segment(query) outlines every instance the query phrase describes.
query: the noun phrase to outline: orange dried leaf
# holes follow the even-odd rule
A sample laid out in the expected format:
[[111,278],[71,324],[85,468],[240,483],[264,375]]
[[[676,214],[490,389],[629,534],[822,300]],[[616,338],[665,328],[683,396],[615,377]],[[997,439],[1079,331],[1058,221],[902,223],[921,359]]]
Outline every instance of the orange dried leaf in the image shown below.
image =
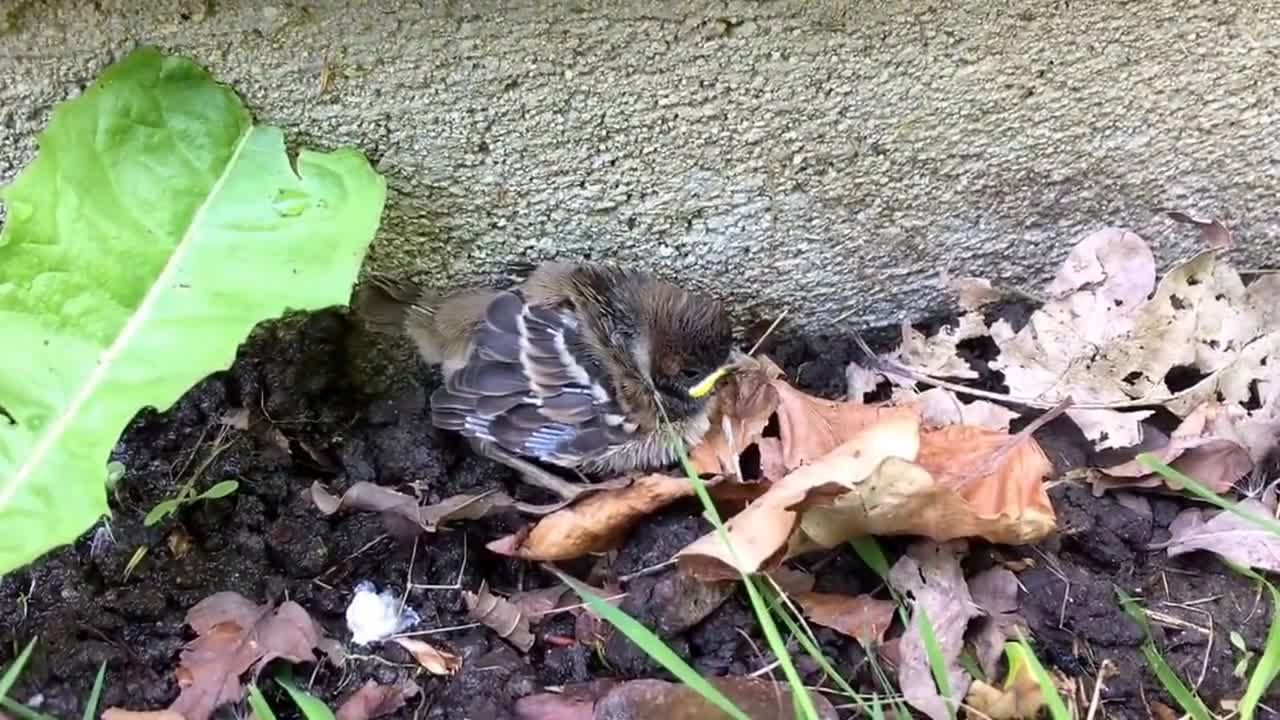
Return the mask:
[[1002,432],[966,425],[951,425],[922,433],[920,453],[915,462],[930,472],[942,486],[956,489],[976,517],[995,524],[1002,518],[1021,521],[1037,528],[1047,525],[1051,529],[1055,515],[1043,482],[1052,472],[1052,465],[1034,438],[1013,436]]
[[571,559],[595,552],[602,552],[618,546],[636,522],[674,501],[695,494],[688,478],[652,474],[640,478],[627,487],[596,493],[571,506],[547,515],[527,530],[488,543],[488,549],[496,553],[529,560],[552,561]]
[[462,663],[461,659],[451,653],[440,649],[426,642],[412,638],[394,638],[395,642],[408,651],[423,668],[435,675],[452,675],[461,667]]
[[793,598],[809,619],[815,623],[832,629],[865,643],[880,642],[893,619],[897,607],[893,602],[875,598],[867,594],[853,596],[831,593],[804,592],[794,594]]
[[676,554],[682,565],[702,580],[726,579],[775,567],[782,559],[868,535],[920,535],[939,541],[978,536],[995,543],[1024,544],[1043,538],[1056,525],[1053,510],[1041,481],[1051,468],[1037,444],[1030,437],[1013,440],[1008,434],[965,426],[951,426],[921,434],[918,415],[910,408],[897,408],[856,431],[848,440],[819,459],[792,471],[725,524],[736,555],[712,532]]
[[732,474],[737,472],[737,457],[743,450],[759,440],[771,417],[778,410],[779,398],[773,383],[785,373],[766,357],[743,360],[741,367],[717,384],[714,409],[711,414],[711,428],[701,443],[690,451],[689,460],[695,471],[701,474]]
[[774,384],[779,396],[778,414],[783,461],[786,469],[794,469],[823,457],[865,429],[879,423],[904,417],[919,418],[915,408],[908,406],[896,407],[827,400],[806,394],[779,379]]
[[894,414],[858,433],[820,462],[809,464],[787,475],[725,524],[733,552],[722,542],[718,532],[711,532],[678,552],[676,556],[682,566],[701,580],[733,579],[741,572],[752,573],[773,567],[783,559],[800,517],[798,507],[826,495],[844,495],[875,471],[881,462],[890,457],[914,457],[918,443],[918,422],[911,414]]

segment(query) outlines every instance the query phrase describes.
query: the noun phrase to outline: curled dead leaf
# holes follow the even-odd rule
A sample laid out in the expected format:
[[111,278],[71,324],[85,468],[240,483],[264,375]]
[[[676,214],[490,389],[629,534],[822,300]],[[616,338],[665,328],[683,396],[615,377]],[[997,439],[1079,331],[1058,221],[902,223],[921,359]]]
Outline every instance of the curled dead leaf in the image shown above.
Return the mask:
[[[678,500],[695,495],[694,487],[687,478],[651,473],[622,488],[598,492],[572,505],[545,516],[536,523],[518,532],[490,542],[486,548],[495,553],[529,560],[554,561],[571,559],[616,548],[638,522],[654,512]],[[726,477],[705,481],[713,498],[735,501],[750,499],[764,491],[760,483],[739,483]]]
[[369,482],[356,482],[340,497],[334,496],[317,481],[311,487],[311,497],[322,515],[330,516],[347,507],[363,511],[380,513],[389,532],[402,537],[412,537],[421,532],[435,532],[447,522],[485,517],[491,513],[513,507],[513,501],[505,492],[493,491],[483,493],[454,495],[433,505],[421,506],[416,497]]
[[1052,531],[1057,521],[1042,482],[1051,467],[1032,437],[1014,438],[1006,434],[967,426],[949,426],[921,434],[918,417],[908,408],[900,408],[865,427],[822,458],[792,471],[725,524],[733,549],[732,553],[713,531],[676,553],[681,565],[704,580],[725,579],[776,567],[780,560],[812,550],[834,547],[852,538],[870,535],[920,535],[940,541],[977,536],[995,543],[1020,544],[1034,542]]
[[[1161,461],[1218,493],[1225,493],[1254,468],[1254,460],[1239,433],[1226,405],[1210,399],[1197,408],[1181,422],[1163,447],[1153,448],[1151,452]],[[1152,472],[1136,460],[1104,468],[1090,477],[1094,494],[1100,496],[1107,490],[1123,488],[1166,488],[1175,492],[1183,489],[1177,481]]]
[[533,646],[535,639],[531,632],[529,619],[512,602],[491,593],[486,582],[482,582],[478,593],[464,592],[463,598],[472,620],[482,623],[523,652],[528,652]]
[[393,640],[411,654],[420,665],[430,673],[436,675],[452,675],[461,667],[462,663],[461,659],[451,653],[440,649],[426,642],[414,638],[402,637]]

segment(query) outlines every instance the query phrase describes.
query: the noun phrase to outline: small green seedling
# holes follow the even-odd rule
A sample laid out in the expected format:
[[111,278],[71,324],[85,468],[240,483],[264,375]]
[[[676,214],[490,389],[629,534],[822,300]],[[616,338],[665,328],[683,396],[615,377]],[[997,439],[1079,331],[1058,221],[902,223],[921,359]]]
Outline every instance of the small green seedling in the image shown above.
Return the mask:
[[224,498],[238,491],[239,483],[235,480],[225,480],[214,485],[198,495],[194,494],[194,490],[189,486],[184,486],[174,498],[162,501],[152,508],[144,519],[144,525],[148,527],[155,525],[166,517],[176,513],[182,506],[198,502]]
[[1239,652],[1239,657],[1233,671],[1234,676],[1241,679],[1246,679],[1248,672],[1248,668],[1254,656],[1253,652],[1249,650],[1243,638],[1239,632],[1233,630],[1229,634],[1230,642]]

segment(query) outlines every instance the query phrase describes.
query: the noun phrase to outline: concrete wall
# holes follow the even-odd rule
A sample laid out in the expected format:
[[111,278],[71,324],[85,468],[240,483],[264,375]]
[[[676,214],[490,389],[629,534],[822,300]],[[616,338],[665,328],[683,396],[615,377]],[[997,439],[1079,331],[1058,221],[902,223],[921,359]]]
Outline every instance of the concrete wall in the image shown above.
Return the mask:
[[1275,264],[1280,237],[1277,209],[1280,3],[1199,1],[869,2],[411,2],[250,2],[246,0],[0,0],[0,180],[10,179],[28,159],[51,105],[76,93],[104,64],[138,42],[189,55],[235,86],[263,122],[281,125],[295,142],[323,147],[354,142],[391,178],[388,212],[369,265],[441,282],[483,275],[501,262],[581,255],[637,263],[730,296],[745,320],[789,309],[791,319],[815,329],[848,312],[850,323],[891,321],[945,307],[936,272],[944,266],[1033,289],[1046,279],[1078,236],[1105,224],[1128,224],[1157,244],[1164,261],[1195,248],[1195,233],[1154,213],[1164,205],[1217,215],[1234,227],[1245,265]]

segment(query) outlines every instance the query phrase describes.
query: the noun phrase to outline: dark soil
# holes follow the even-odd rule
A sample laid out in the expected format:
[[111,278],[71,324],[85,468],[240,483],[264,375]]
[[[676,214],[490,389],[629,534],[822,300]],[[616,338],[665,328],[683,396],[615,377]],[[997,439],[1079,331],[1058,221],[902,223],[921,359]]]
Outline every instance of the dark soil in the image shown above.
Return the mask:
[[[11,696],[60,718],[79,717],[100,663],[108,664],[103,706],[158,709],[175,699],[177,654],[193,633],[183,624],[186,610],[211,593],[232,589],[257,602],[297,600],[339,640],[350,638],[343,617],[355,585],[363,579],[400,593],[411,573],[414,583],[459,589],[414,589],[408,600],[423,618],[415,630],[467,624],[462,592],[487,584],[501,593],[550,585],[553,578],[535,565],[497,556],[484,549],[485,542],[525,524],[517,514],[491,518],[422,537],[418,547],[386,538],[377,515],[346,512],[324,519],[312,504],[307,489],[318,479],[335,493],[358,481],[418,487],[425,501],[504,485],[539,501],[504,469],[474,457],[454,439],[438,436],[429,428],[427,400],[437,377],[425,370],[406,371],[397,387],[382,397],[364,398],[349,378],[354,332],[341,313],[318,313],[294,324],[265,327],[246,343],[233,369],[202,381],[168,413],[143,412],[130,427],[114,455],[128,470],[115,492],[111,523],[0,582],[0,665],[7,665],[32,637],[40,638],[32,659]],[[1212,707],[1242,694],[1229,632],[1236,631],[1260,654],[1272,612],[1268,595],[1209,556],[1170,559],[1145,547],[1168,536],[1166,527],[1185,501],[1152,497],[1148,514],[1069,482],[1051,491],[1062,531],[1034,549],[975,546],[967,563],[975,567],[1025,556],[1021,603],[1043,660],[1077,678],[1087,698],[1104,660],[1119,670],[1105,686],[1101,717],[1147,718],[1152,700],[1176,706],[1145,666],[1139,629],[1118,607],[1114,586],[1145,599],[1147,606],[1189,624],[1182,629],[1154,626],[1163,655]],[[511,717],[514,700],[546,687],[601,677],[665,676],[662,670],[618,634],[609,635],[601,650],[560,640],[574,637],[574,618],[565,615],[535,626],[538,642],[526,656],[485,628],[443,633],[430,639],[465,659],[454,677],[417,676],[410,656],[393,646],[352,649],[377,658],[353,659],[341,670],[323,662],[296,672],[332,708],[369,678],[389,684],[414,675],[423,692],[396,717],[492,720]],[[631,580],[623,608],[665,631],[672,647],[705,674],[746,674],[772,661],[741,590],[696,625],[661,613],[680,583],[669,570]],[[849,338],[796,338],[782,334],[768,349],[798,386],[831,398],[844,394],[844,367],[856,352]],[[681,503],[658,514],[635,532],[607,566],[620,576],[658,564],[707,529],[695,503]],[[850,551],[805,560],[805,566],[822,562],[818,590],[854,593],[873,590],[879,583]],[[238,479],[241,489],[225,499],[197,502],[150,528],[143,525],[145,514],[192,478],[198,491],[226,479]],[[830,630],[818,630],[825,653],[855,686],[875,688],[861,649]],[[1085,457],[1071,438],[1069,423],[1054,422],[1039,437],[1061,470]],[[219,418],[246,407],[260,423],[248,430],[222,429]],[[295,716],[291,705],[268,682],[268,698],[284,718]],[[810,684],[820,683],[822,674],[799,652],[795,655]],[[592,560],[564,566],[585,576]],[[906,544],[898,540],[884,543],[896,555]],[[244,709],[228,706],[221,716],[243,715]],[[139,547],[148,551],[130,568]]]

